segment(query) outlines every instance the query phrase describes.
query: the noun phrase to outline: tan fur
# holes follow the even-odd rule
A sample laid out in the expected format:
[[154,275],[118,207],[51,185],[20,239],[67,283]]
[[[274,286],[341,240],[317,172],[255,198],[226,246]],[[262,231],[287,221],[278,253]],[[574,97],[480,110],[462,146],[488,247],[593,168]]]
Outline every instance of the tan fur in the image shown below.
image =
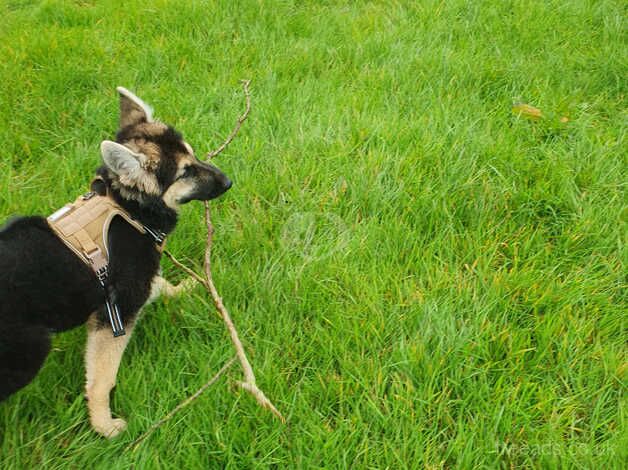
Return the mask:
[[127,175],[123,175],[119,177],[118,181],[112,182],[112,186],[119,190],[122,196],[128,199],[137,199],[137,195],[126,188],[131,188],[138,189],[142,192],[153,195],[159,195],[161,191],[157,179],[155,175],[142,170]]
[[[169,131],[169,126],[152,120],[152,109],[140,99],[125,88],[119,87],[120,99],[120,130],[124,135],[120,142],[103,141],[101,148],[112,186],[125,199],[143,202],[142,198],[148,195],[161,197],[167,206],[178,211],[180,201],[187,199],[199,199],[199,195],[207,194],[208,199],[217,197],[232,186],[230,180],[215,167],[210,168],[195,158],[192,147],[183,141],[184,150],[175,144],[173,154],[163,155],[159,145],[151,140],[162,141],[158,137]],[[90,421],[95,431],[106,437],[114,437],[125,429],[127,423],[122,419],[112,417],[110,407],[110,393],[115,384],[119,366],[133,329],[133,324],[126,324],[126,336],[113,337],[111,328],[98,322],[93,314],[88,321],[88,333],[85,357],[86,369],[86,391]],[[152,302],[161,295],[168,296],[178,295],[192,288],[197,283],[192,278],[174,286],[158,274],[151,281],[151,290],[147,303]],[[156,177],[163,157],[167,158],[168,186],[164,194]],[[184,174],[187,165],[194,165],[201,174],[197,178]],[[171,166],[174,158],[177,166],[176,177],[185,176],[172,182]],[[118,148],[123,145],[127,150]],[[213,189],[211,183],[217,184]]]
[[125,143],[125,146],[135,152],[141,155],[140,166],[148,172],[153,172],[157,170],[159,166],[161,157],[159,146],[156,144],[143,139],[135,139],[135,140]]
[[[180,200],[188,194],[194,191],[195,187],[195,182],[192,180],[178,180],[167,189],[162,198],[167,206],[177,211],[179,207],[178,201]],[[195,164],[194,157],[190,155],[181,154],[177,156],[178,175],[182,174],[186,165]]]
[[[88,334],[85,357],[86,369],[86,397],[88,401],[88,409],[91,423],[95,431],[104,436],[110,438],[114,437],[126,428],[126,423],[122,418],[112,418],[110,407],[110,392],[116,383],[116,378],[121,359],[132,333],[134,325],[130,324],[126,326],[126,335],[118,337],[113,337],[110,328],[98,326],[95,315],[91,315],[87,325]],[[150,303],[161,296],[169,297],[178,295],[191,289],[197,283],[192,279],[187,279],[175,286],[160,276],[155,276],[152,283],[150,296],[146,303]]]
[[187,165],[194,164],[196,159],[195,158],[192,154],[178,154],[177,157],[177,163],[179,171],[179,173],[183,171],[185,166]]
[[133,329],[133,325],[126,325],[126,335],[118,337],[113,337],[110,328],[98,328],[96,319],[93,314],[87,324],[88,334],[85,357],[86,367],[86,397],[88,401],[88,406],[90,421],[95,431],[108,438],[114,437],[126,428],[126,422],[122,419],[114,419],[111,415],[109,393],[116,383],[116,378],[122,355],[128,343]]
[[[143,136],[124,143],[125,146],[134,152],[141,155],[140,165],[140,169],[129,174],[119,176],[119,182],[115,183],[116,189],[120,191],[125,198],[135,199],[138,197],[131,192],[125,188],[137,189],[141,192],[153,195],[159,195],[161,191],[156,177],[154,173],[159,167],[161,156],[161,152],[159,146],[153,142],[148,141],[145,137],[158,136],[167,130],[167,126],[159,122],[140,123],[136,127],[138,134]],[[183,155],[184,158],[189,156]]]
[[179,180],[170,186],[164,194],[162,198],[167,206],[178,211],[179,205],[178,201],[182,199],[186,195],[194,191],[195,185],[195,181],[183,180]]
[[128,125],[132,125],[144,119],[149,122],[152,122],[152,108],[149,106],[141,99],[124,87],[116,87],[117,90],[120,95],[120,128],[124,127]]
[[147,117],[146,113],[144,109],[133,102],[129,100],[122,100],[120,105],[121,109],[120,126],[122,128],[126,126],[135,124],[142,119]]
[[196,284],[195,280],[191,278],[185,280],[175,286],[161,276],[155,276],[152,281],[150,294],[147,304],[152,302],[161,296],[168,297],[175,296],[188,291]]
[[157,136],[164,133],[167,129],[167,125],[163,123],[159,122],[150,122],[148,123],[143,123],[136,126],[138,132],[147,136]]
[[187,150],[189,154],[193,156],[194,154],[194,152],[192,148],[188,143],[184,141],[183,143]]

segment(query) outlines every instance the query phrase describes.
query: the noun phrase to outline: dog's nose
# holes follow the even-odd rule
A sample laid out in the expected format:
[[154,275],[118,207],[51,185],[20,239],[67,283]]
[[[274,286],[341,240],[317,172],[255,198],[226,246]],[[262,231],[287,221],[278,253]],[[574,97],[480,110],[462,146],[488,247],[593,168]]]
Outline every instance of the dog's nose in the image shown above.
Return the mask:
[[232,186],[233,183],[232,182],[229,178],[225,178],[225,180],[223,184],[224,188],[225,191],[229,190]]

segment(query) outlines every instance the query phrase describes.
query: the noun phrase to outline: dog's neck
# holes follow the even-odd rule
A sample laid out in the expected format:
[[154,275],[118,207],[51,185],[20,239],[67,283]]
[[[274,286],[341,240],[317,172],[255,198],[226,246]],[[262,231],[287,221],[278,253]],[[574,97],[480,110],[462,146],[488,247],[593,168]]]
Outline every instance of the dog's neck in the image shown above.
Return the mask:
[[101,194],[108,194],[118,204],[131,215],[131,217],[149,228],[168,234],[172,232],[176,226],[178,215],[176,211],[166,205],[160,197],[144,194],[132,195],[129,190],[122,190],[120,185],[109,172],[106,167],[101,167],[96,172],[97,176],[101,179],[105,186],[104,188],[100,188],[96,179],[92,186],[92,191]]

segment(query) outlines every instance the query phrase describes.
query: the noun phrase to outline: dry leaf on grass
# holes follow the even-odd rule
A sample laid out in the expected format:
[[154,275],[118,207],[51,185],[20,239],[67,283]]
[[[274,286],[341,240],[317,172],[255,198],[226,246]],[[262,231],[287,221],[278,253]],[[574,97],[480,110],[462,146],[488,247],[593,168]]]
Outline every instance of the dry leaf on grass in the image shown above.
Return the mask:
[[522,103],[518,103],[513,106],[512,111],[516,114],[523,117],[534,120],[537,120],[543,117],[541,110],[535,107],[528,104]]

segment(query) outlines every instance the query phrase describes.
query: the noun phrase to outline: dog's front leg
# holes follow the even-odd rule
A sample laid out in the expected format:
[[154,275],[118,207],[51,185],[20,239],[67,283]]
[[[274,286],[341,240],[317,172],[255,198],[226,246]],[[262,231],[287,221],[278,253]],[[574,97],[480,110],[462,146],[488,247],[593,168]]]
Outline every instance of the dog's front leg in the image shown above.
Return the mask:
[[132,332],[133,324],[126,324],[126,335],[117,337],[113,337],[111,329],[106,326],[99,325],[94,314],[87,323],[88,334],[85,359],[86,363],[86,392],[90,421],[95,431],[108,438],[114,437],[126,428],[126,422],[122,419],[115,419],[111,417],[110,402],[110,392],[116,383],[116,378],[121,359]]
[[153,278],[151,285],[151,291],[147,303],[151,303],[161,296],[166,297],[172,297],[181,294],[190,290],[195,286],[197,282],[195,279],[191,278],[186,279],[175,286],[161,276],[158,275]]

